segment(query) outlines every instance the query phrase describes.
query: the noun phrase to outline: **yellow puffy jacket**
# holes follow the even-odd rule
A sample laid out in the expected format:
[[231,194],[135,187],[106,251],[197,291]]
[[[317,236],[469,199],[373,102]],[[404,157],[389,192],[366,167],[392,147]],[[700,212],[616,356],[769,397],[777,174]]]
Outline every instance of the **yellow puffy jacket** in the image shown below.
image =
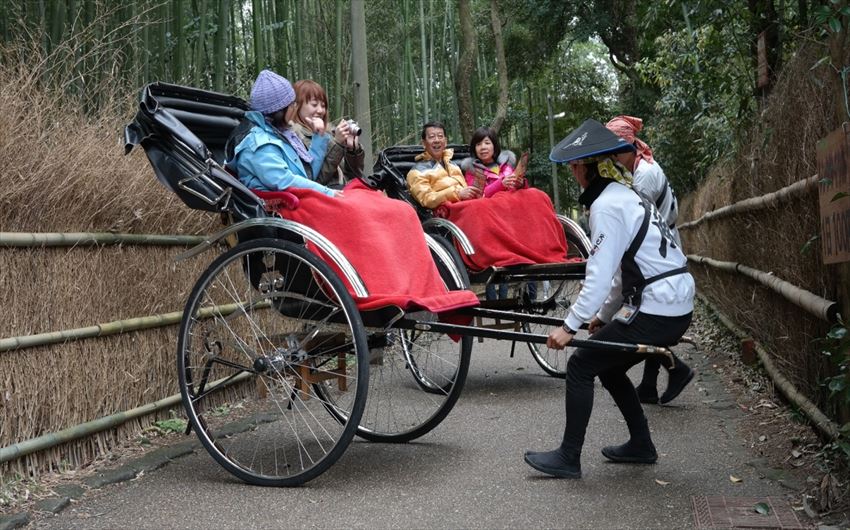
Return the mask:
[[443,154],[443,163],[438,163],[426,152],[417,156],[415,165],[407,174],[407,183],[414,198],[421,204],[427,208],[434,209],[444,202],[455,202],[459,200],[458,191],[468,186],[461,169],[450,161],[454,152],[450,149],[446,149]]

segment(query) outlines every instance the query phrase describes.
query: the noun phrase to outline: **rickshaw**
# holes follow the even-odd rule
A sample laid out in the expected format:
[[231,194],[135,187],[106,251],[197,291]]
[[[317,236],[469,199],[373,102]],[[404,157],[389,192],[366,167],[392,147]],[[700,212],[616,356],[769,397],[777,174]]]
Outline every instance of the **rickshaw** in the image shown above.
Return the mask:
[[[579,292],[584,275],[585,264],[591,245],[586,233],[576,221],[562,214],[529,211],[528,229],[533,231],[536,215],[555,215],[563,229],[567,244],[567,251],[562,262],[500,267],[489,266],[481,270],[472,270],[465,266],[461,254],[472,255],[477,245],[452,221],[439,217],[416,201],[407,188],[406,175],[414,164],[415,157],[425,150],[421,145],[389,147],[378,154],[372,175],[366,177],[373,187],[384,190],[388,196],[404,201],[416,210],[424,230],[447,248],[459,269],[465,269],[471,285],[479,293],[488,284],[508,283],[515,287],[507,300],[480,300],[480,315],[490,317],[491,324],[484,325],[478,318],[478,326],[493,329],[511,329],[533,334],[546,334],[549,324],[511,320],[503,321],[501,311],[510,311],[555,317],[562,321],[570,305]],[[567,351],[552,350],[534,341],[526,343],[534,359],[545,372],[554,377],[565,378]],[[453,161],[458,162],[470,156],[469,145],[449,145],[453,152]],[[533,296],[526,285],[534,283],[540,296]],[[537,282],[550,282],[549,290],[544,290]],[[513,357],[516,341],[510,350]]]
[[[473,336],[545,344],[546,336],[527,333],[532,325],[559,325],[560,317],[473,307],[457,312],[466,318],[489,316],[519,322],[522,331],[487,329],[447,321],[438,314],[390,306],[360,312],[354,300],[369,294],[359,273],[333,243],[312,228],[281,217],[223,167],[223,149],[228,136],[249,106],[241,98],[162,82],[144,86],[135,118],[125,129],[125,149],[128,154],[137,144],[143,148],[158,180],[188,207],[221,215],[225,228],[177,258],[188,259],[211,249],[222,250],[199,277],[187,299],[178,335],[177,358],[178,383],[189,424],[211,456],[232,474],[248,483],[266,486],[298,486],[322,474],[341,456],[355,435],[373,442],[407,442],[430,432],[445,418],[459,397],[468,371]],[[470,286],[466,271],[458,266],[453,246],[425,233],[429,250],[447,290],[462,290]],[[669,356],[667,349],[649,346],[604,343],[605,348]],[[574,346],[593,347],[603,343],[578,340]]]

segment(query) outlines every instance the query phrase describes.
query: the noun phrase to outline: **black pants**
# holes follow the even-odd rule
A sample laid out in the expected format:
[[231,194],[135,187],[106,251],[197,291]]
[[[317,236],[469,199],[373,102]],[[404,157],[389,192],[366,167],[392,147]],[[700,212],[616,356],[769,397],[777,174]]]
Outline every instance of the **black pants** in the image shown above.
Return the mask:
[[[648,425],[636,392],[626,373],[631,367],[645,359],[645,355],[602,350],[578,348],[568,360],[566,378],[566,424],[562,447],[569,454],[580,454],[593,405],[594,378],[599,377],[601,384],[611,395],[626,421],[632,439],[650,441]],[[638,313],[633,322],[627,325],[614,321],[602,327],[590,338],[597,340],[667,346],[676,343],[686,331],[691,322],[692,314],[676,317],[666,317]]]

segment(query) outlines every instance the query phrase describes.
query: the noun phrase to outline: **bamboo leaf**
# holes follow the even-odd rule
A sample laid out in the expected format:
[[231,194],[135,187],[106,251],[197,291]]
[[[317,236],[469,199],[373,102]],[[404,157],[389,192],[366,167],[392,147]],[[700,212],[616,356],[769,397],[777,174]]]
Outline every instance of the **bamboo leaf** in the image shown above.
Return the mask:
[[840,20],[836,17],[830,17],[830,18],[828,22],[829,28],[835,33],[839,33],[841,30],[841,24]]
[[800,254],[804,255],[808,254],[811,250],[815,241],[819,240],[820,236],[818,235],[814,235],[801,247]]
[[830,59],[829,55],[826,55],[814,63],[810,69],[811,70],[813,70],[817,68],[825,63],[830,60]]

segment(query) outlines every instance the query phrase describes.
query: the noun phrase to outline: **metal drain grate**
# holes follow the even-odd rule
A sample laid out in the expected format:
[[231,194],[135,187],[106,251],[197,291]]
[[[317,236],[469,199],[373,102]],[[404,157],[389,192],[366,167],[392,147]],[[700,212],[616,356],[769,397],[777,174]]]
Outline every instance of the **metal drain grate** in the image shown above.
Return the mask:
[[[808,527],[800,522],[795,513],[786,500],[772,497],[736,497],[714,496],[692,496],[695,527],[699,529],[730,529],[745,528],[758,529],[762,528],[783,529],[804,529]],[[770,509],[768,514],[759,514],[754,507],[759,503],[765,503]]]

